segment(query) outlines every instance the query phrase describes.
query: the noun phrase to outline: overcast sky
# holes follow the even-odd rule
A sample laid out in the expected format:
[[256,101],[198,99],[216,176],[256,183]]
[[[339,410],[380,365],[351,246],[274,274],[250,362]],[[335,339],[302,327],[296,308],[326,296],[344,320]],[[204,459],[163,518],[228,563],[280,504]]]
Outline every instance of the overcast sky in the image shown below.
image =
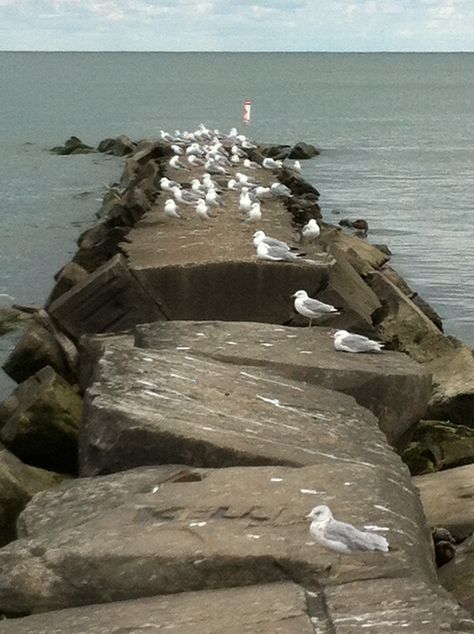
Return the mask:
[[246,51],[474,51],[474,0],[0,0],[0,50],[74,50],[211,51],[215,50]]

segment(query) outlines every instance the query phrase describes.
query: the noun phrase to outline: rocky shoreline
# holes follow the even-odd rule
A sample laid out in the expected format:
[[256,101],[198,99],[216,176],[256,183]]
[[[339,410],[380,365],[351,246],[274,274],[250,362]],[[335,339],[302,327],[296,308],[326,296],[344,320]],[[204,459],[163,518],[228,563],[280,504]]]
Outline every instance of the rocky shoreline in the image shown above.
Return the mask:
[[[377,632],[474,632],[474,434],[474,360],[471,348],[443,334],[440,316],[389,266],[389,250],[323,220],[315,187],[303,179],[286,158],[306,159],[318,152],[306,144],[247,147],[244,156],[261,165],[266,156],[287,161],[273,171],[229,165],[226,176],[215,175],[225,206],[204,223],[189,211],[185,220],[166,217],[160,180],[165,175],[189,191],[192,178],[203,176],[203,166],[182,170],[169,167],[173,142],[144,140],[136,144],[124,136],[99,143],[98,150],[126,157],[123,175],[106,193],[96,223],[79,237],[77,254],[59,273],[45,308],[37,310],[4,367],[19,386],[0,408],[0,613],[10,617],[0,623],[0,632],[82,632],[139,631],[145,627],[203,632],[347,632],[366,626]],[[363,553],[342,557],[310,542],[306,514],[317,504],[329,504],[335,513],[358,526],[373,525],[389,538],[390,553]],[[277,178],[293,195],[264,200],[259,226],[241,221],[236,192],[227,188],[227,179],[240,170],[268,185]],[[322,228],[318,240],[304,246],[309,261],[271,262],[257,259],[251,240],[256,227],[287,243],[296,243],[298,228],[314,217]],[[388,349],[378,356],[337,353],[328,335],[329,326],[381,338]],[[341,308],[341,313],[310,329],[294,311],[289,297],[298,289]],[[57,154],[96,152],[73,136]],[[449,529],[436,540],[436,558],[429,527]],[[231,140],[222,140],[230,158]]]

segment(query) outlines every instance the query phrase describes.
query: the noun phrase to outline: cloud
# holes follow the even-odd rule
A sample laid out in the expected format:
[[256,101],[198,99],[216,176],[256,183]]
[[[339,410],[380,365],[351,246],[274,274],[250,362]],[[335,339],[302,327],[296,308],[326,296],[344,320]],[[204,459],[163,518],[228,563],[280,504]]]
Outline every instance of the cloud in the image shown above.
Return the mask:
[[24,49],[43,40],[46,50],[65,46],[75,49],[91,47],[95,50],[115,50],[119,41],[121,50],[405,50],[411,45],[420,50],[446,50],[455,49],[472,50],[472,34],[474,30],[474,0],[317,0],[189,0],[0,0],[0,27],[9,47]]

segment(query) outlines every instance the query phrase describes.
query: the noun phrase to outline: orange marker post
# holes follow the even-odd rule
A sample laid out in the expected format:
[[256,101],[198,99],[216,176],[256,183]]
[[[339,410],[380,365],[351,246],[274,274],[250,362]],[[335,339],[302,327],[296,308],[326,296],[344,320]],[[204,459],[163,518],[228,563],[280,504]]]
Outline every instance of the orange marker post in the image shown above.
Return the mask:
[[243,106],[243,123],[247,125],[251,124],[250,123],[251,113],[251,101],[249,100],[245,100]]

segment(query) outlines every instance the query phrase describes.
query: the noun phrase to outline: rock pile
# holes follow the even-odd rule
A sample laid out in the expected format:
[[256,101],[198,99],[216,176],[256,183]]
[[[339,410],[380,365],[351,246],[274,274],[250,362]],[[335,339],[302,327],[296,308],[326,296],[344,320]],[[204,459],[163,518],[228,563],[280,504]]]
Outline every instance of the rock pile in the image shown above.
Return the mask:
[[[121,181],[107,190],[96,224],[80,236],[78,253],[58,274],[45,310],[39,310],[4,367],[21,385],[0,407],[0,438],[7,448],[0,451],[0,559],[0,613],[14,618],[1,622],[0,631],[10,633],[127,631],[152,627],[180,632],[347,632],[367,627],[376,632],[474,632],[474,621],[438,583],[431,538],[417,490],[418,486],[430,525],[445,524],[459,542],[474,530],[473,516],[463,508],[471,466],[413,479],[394,448],[412,455],[426,415],[474,427],[474,391],[469,370],[473,361],[466,346],[443,335],[437,314],[414,294],[388,265],[388,252],[321,220],[317,190],[303,179],[286,157],[305,158],[318,152],[309,145],[259,147],[235,131],[221,137],[201,126],[195,133],[136,143],[125,137],[104,140],[97,150],[127,157]],[[239,215],[239,192],[227,182],[240,173],[265,189],[278,179],[292,194],[262,198],[259,230],[295,246],[298,227],[314,217],[320,223],[320,236],[305,247],[306,256],[285,263],[257,259],[251,239],[256,226]],[[306,515],[315,504],[328,504],[339,518],[386,536],[391,551],[340,556],[311,542]],[[222,205],[204,221],[182,203],[183,220],[164,214],[166,176],[190,197],[193,179],[202,179],[205,167],[198,161],[188,162],[185,155],[193,143],[207,150],[206,161]],[[380,336],[391,349],[379,355],[353,355],[335,352],[328,326]],[[290,297],[297,289],[340,308],[339,313],[311,328],[293,310]],[[455,558],[445,582],[466,608],[471,608],[472,590],[456,583]],[[420,472],[455,464],[423,446]],[[443,513],[432,491],[442,491],[441,499],[458,499],[457,507]],[[245,157],[261,166],[265,157],[276,160],[274,169],[241,166]],[[226,157],[220,170],[215,153]],[[83,476],[72,480],[54,472]],[[466,449],[461,460],[472,462]]]

